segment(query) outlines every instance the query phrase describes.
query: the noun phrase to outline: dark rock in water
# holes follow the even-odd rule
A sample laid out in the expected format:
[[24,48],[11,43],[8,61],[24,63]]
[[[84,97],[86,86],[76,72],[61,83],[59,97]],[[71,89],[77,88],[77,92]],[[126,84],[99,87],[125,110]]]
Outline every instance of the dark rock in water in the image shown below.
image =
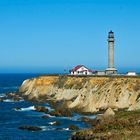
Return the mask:
[[42,116],[43,119],[48,119],[50,117],[47,115]]
[[50,115],[60,117],[62,116],[67,117],[71,117],[72,116],[72,112],[70,110],[66,109],[56,109],[55,111],[51,112],[50,111]]
[[4,99],[0,98],[0,102],[3,102],[3,100]]
[[79,130],[79,128],[78,127],[74,125],[70,125],[69,128],[71,130]]
[[92,120],[90,118],[86,117],[81,117],[79,120],[86,122],[90,122]]
[[21,126],[18,128],[22,130],[35,131],[41,131],[43,129],[37,126]]
[[62,116],[60,112],[55,110],[55,111],[50,112],[51,117],[52,116],[57,116],[55,117]]
[[12,109],[15,109],[13,110],[19,111],[22,109],[20,107],[16,107]]
[[57,126],[62,124],[58,121],[55,121],[53,125]]
[[94,126],[98,125],[102,123],[101,121],[102,120],[96,117],[96,119],[91,119],[87,117],[81,117],[79,120],[84,122],[92,126]]
[[81,117],[79,120],[91,125],[94,126],[99,123],[97,120],[98,119],[91,119],[87,117]]
[[23,98],[16,96],[18,97],[14,97],[11,99],[15,102],[21,101],[22,99]]
[[35,111],[41,112],[48,113],[49,111],[46,107],[42,106],[35,106]]
[[6,96],[7,98],[11,98],[17,95],[14,94],[16,93],[7,93]]
[[24,99],[20,96],[19,95],[18,93],[7,93],[5,97],[3,98],[5,99],[9,99],[15,102],[17,102],[22,100]]

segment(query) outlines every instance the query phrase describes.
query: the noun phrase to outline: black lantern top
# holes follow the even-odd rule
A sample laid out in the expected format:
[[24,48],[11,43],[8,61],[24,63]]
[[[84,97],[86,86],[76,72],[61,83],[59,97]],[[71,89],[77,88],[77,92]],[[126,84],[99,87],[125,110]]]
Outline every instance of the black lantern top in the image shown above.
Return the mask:
[[114,32],[111,31],[113,30],[111,30],[108,35],[108,38],[114,38]]

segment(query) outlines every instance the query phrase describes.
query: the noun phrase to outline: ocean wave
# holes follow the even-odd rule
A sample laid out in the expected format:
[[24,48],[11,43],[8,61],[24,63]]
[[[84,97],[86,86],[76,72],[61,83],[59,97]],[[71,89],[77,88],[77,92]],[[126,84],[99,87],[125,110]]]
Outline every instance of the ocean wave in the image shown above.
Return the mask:
[[62,130],[69,131],[71,129],[67,128],[62,128]]
[[40,126],[41,129],[42,127],[42,131],[55,131],[53,130],[62,131],[70,131],[70,129],[68,128],[57,128],[45,126]]
[[45,126],[40,126],[40,127],[42,130],[43,131],[47,130],[47,127]]
[[6,96],[6,94],[5,93],[1,93],[0,96],[0,98],[2,98]]
[[95,119],[96,117],[96,115],[85,115],[81,117],[85,117],[91,119]]
[[[15,101],[11,99],[6,99],[2,101],[5,102],[23,102],[24,100],[23,99],[18,101]],[[2,98],[3,98],[3,97],[2,96]]]
[[45,114],[50,118],[56,118],[54,117],[58,118],[58,117],[50,115],[51,114]]
[[53,125],[57,122],[55,121],[54,122],[50,122],[47,124]]
[[[76,121],[80,121],[80,118],[85,117],[91,119],[95,119],[96,117],[96,115],[83,115],[75,114],[71,117],[58,117],[56,118],[62,119]],[[52,116],[50,117],[54,117],[56,116]]]
[[16,102],[10,99],[6,99],[2,101],[5,102]]
[[55,110],[49,106],[46,106],[49,111],[50,112]]
[[50,112],[55,110],[47,103],[44,104],[45,106],[49,111]]
[[17,111],[30,111],[35,110],[35,107],[34,106],[30,106],[26,108],[22,108],[19,110]]
[[41,129],[42,127],[42,131],[52,131],[56,130],[56,128],[45,126],[40,126]]
[[[82,117],[78,117],[72,116],[74,117],[58,117],[56,118],[68,120],[76,121],[80,120],[78,119]],[[50,116],[53,117],[57,117],[55,116]]]

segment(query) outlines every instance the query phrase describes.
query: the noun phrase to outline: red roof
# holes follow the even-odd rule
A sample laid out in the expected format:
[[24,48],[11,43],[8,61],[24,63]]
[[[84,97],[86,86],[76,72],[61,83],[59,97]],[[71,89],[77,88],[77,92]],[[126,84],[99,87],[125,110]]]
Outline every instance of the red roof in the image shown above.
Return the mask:
[[[69,71],[71,72],[75,72],[76,71],[83,66],[86,68],[84,65],[77,65],[76,67]],[[91,70],[87,68],[89,70],[82,70],[83,73],[85,71],[86,73],[86,71],[94,73],[97,71]]]
[[70,70],[73,72],[76,71],[84,65],[80,65],[76,66],[74,69]]
[[86,72],[90,70],[88,70],[83,70],[80,72]]

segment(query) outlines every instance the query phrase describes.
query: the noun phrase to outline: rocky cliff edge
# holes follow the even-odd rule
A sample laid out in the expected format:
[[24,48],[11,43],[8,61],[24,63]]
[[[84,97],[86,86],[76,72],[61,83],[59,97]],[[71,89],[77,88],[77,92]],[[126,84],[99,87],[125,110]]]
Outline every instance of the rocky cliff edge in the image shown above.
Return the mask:
[[136,110],[140,109],[140,77],[81,77],[61,76],[42,76],[37,78],[25,80],[19,89],[19,93],[25,97],[29,100],[33,99],[37,101],[40,98],[47,101],[49,98],[49,100],[58,101],[65,100],[67,103],[67,107],[70,108],[79,109],[83,111],[84,112],[95,112],[107,109],[107,108],[111,108],[115,110],[121,109],[132,110]]

